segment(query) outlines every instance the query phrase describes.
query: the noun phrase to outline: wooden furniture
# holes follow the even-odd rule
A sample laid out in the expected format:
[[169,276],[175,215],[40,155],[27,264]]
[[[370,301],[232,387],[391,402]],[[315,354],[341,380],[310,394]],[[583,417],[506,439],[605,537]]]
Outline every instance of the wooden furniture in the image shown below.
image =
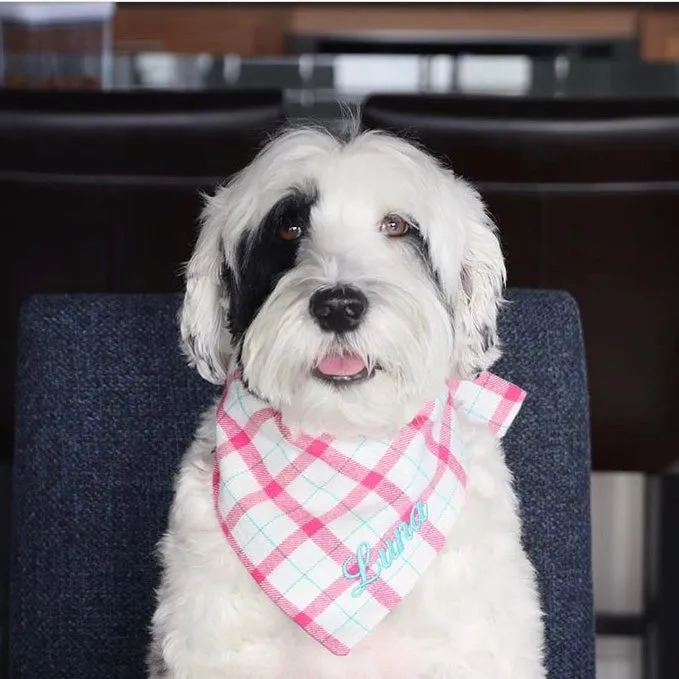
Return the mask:
[[604,5],[514,5],[418,4],[375,5],[362,3],[354,6],[341,5],[297,4],[291,6],[289,29],[292,33],[299,34],[356,31],[407,31],[480,33],[569,36],[583,37],[604,35],[630,38],[635,35],[639,8],[633,5],[612,7]]
[[645,59],[651,61],[679,61],[679,6],[670,4],[671,9],[666,9],[666,5],[659,9],[651,9],[641,12],[639,19],[639,34],[641,39],[642,53]]
[[227,3],[205,4],[183,4],[118,3],[114,24],[114,48],[118,51],[169,51],[177,53],[201,53],[238,54],[242,56],[283,55],[290,13],[289,5],[268,5]]
[[119,51],[157,50],[190,53],[235,53],[245,56],[273,56],[286,54],[286,38],[339,33],[380,32],[384,33],[459,34],[467,37],[488,35],[513,37],[530,36],[586,38],[601,37],[638,40],[642,57],[651,60],[679,60],[679,8],[675,6],[655,8],[642,4],[533,5],[401,4],[332,4],[294,3],[277,5],[269,4],[184,4],[118,3],[114,28],[115,48]]

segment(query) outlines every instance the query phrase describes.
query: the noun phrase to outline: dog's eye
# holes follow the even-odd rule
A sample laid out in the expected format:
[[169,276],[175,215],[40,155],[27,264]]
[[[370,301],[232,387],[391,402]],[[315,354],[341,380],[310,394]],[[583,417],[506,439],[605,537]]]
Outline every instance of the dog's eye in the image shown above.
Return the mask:
[[402,237],[409,231],[410,225],[407,221],[398,215],[390,214],[383,219],[380,225],[380,231],[390,237]]
[[301,227],[297,225],[287,225],[279,228],[276,233],[279,239],[286,241],[292,241],[296,240],[301,237],[303,231]]

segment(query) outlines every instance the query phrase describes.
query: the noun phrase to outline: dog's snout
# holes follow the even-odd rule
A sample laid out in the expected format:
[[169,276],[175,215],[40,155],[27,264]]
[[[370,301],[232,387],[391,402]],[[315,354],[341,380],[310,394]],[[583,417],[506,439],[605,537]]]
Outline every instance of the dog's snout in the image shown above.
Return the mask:
[[345,332],[355,329],[360,323],[368,307],[368,301],[364,293],[358,289],[350,286],[339,286],[320,290],[313,294],[310,300],[310,312],[320,327],[324,330],[332,332]]

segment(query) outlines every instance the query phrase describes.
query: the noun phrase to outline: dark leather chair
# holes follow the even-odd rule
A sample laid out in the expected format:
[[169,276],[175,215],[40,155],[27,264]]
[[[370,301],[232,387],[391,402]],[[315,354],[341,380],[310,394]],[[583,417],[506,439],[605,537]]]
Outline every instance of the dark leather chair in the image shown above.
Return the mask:
[[287,39],[289,51],[294,54],[394,54],[463,56],[468,55],[519,55],[537,58],[555,58],[562,55],[579,58],[619,58],[639,54],[636,40],[602,35],[577,39],[572,36],[540,36],[501,34],[466,35],[462,33],[451,35],[439,34],[429,35],[421,31],[406,32],[392,31],[340,31],[335,32],[313,33],[293,33]]
[[0,218],[5,236],[4,292],[3,317],[10,346],[0,357],[0,459],[10,456],[12,436],[12,398],[17,320],[20,304],[29,294],[53,292],[172,292],[181,288],[179,274],[182,262],[189,258],[201,205],[200,192],[238,171],[249,162],[264,139],[282,120],[282,95],[279,91],[217,92],[72,92],[0,91]]
[[[549,100],[423,98],[400,96],[375,96],[366,102],[363,121],[368,127],[393,129],[419,141],[479,186],[500,228],[511,285],[538,288],[562,288],[576,296],[581,313],[588,367],[594,469],[664,471],[677,457],[679,437],[673,424],[679,403],[679,303],[679,249],[676,235],[679,210],[679,101]],[[644,679],[661,679],[678,676],[679,658],[676,636],[679,607],[676,527],[679,516],[679,484],[675,475],[647,476],[645,613],[640,616],[621,616],[598,612],[596,626],[599,634],[643,636]],[[555,321],[544,318],[546,328]]]
[[418,141],[479,187],[499,227],[507,260],[511,286],[566,289],[576,297],[581,310],[587,351],[592,421],[593,461],[595,469],[659,471],[678,458],[674,422],[679,404],[679,303],[679,250],[676,237],[679,208],[679,101],[550,100],[432,97],[381,95],[367,99],[362,116],[366,127],[391,129]]

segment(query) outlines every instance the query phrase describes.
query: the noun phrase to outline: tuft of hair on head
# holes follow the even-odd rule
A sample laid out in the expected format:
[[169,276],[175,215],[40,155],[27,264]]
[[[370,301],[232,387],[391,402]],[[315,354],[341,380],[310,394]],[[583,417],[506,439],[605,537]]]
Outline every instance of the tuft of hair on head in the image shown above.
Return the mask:
[[348,144],[364,132],[362,124],[362,113],[359,105],[346,102],[337,101],[340,112],[339,119],[322,123],[317,120],[302,118],[288,121],[270,134],[262,146],[262,151],[273,144],[277,139],[296,134],[315,133],[331,137],[342,146]]
[[341,113],[338,125],[338,138],[344,143],[349,143],[359,136],[363,130],[362,119],[362,111],[360,105],[340,101],[338,104]]

